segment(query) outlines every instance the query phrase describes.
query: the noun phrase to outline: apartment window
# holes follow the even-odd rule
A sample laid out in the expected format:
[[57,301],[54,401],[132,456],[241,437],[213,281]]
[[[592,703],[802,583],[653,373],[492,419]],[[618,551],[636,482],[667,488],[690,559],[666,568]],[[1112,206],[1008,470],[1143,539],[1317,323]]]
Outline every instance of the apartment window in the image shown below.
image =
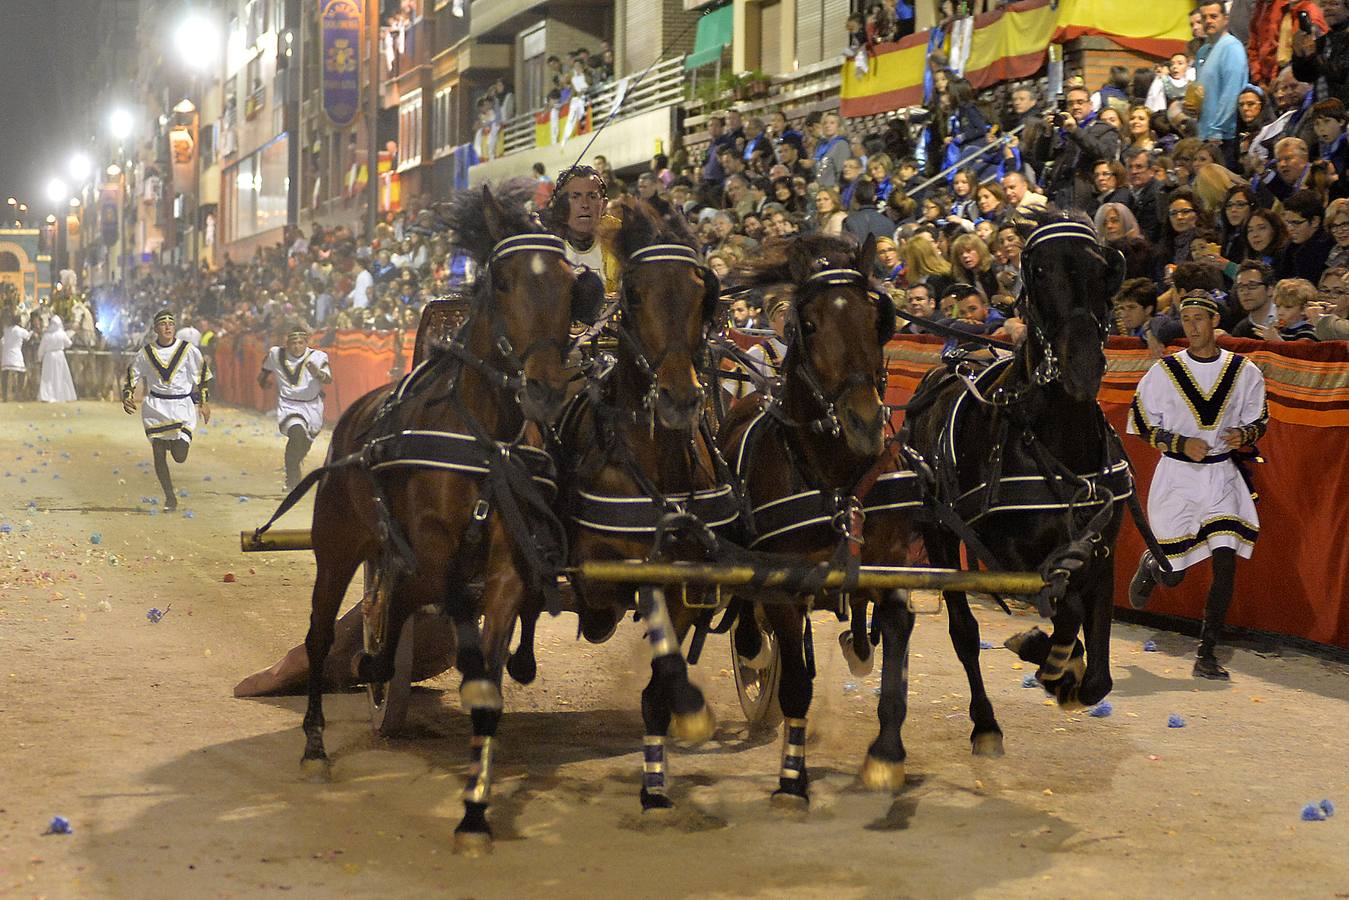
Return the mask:
[[226,242],[249,237],[283,226],[286,222],[289,185],[288,170],[287,136],[283,135],[226,170],[222,187],[225,193],[228,212],[226,224]]
[[541,108],[544,104],[547,90],[545,86],[546,62],[546,32],[545,23],[541,23],[533,28],[521,33],[520,57],[522,61],[522,87],[524,102],[523,109],[530,110]]
[[399,157],[397,169],[400,171],[420,165],[422,149],[422,115],[423,111],[421,90],[416,90],[405,96],[400,104],[399,111]]
[[432,113],[432,148],[433,158],[437,158],[449,152],[452,148],[454,133],[452,122],[452,87],[444,87],[435,92]]

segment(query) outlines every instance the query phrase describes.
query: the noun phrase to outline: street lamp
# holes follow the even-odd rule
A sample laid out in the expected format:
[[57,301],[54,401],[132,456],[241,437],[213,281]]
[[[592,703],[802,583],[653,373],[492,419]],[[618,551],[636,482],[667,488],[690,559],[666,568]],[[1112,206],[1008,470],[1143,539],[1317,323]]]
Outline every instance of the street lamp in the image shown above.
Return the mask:
[[134,120],[132,114],[124,108],[116,108],[109,114],[109,129],[112,136],[119,142],[125,141],[130,135],[134,127]]
[[175,35],[175,44],[185,63],[191,68],[204,70],[214,61],[219,43],[219,35],[215,24],[202,14],[194,13],[188,15],[180,24]]
[[78,184],[82,184],[89,178],[92,173],[92,164],[90,159],[85,153],[77,153],[70,160],[68,164],[68,172],[73,181]]
[[46,187],[46,194],[49,201],[54,204],[62,204],[70,197],[69,192],[65,183],[60,178],[52,178],[48,183]]

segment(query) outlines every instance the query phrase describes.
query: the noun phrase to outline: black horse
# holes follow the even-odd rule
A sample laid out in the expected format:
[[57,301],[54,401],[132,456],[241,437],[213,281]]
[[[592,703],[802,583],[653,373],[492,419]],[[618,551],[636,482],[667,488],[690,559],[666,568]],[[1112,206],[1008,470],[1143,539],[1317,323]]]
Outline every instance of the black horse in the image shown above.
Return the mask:
[[[971,556],[994,568],[1041,570],[1052,586],[1038,600],[1043,614],[1052,614],[1053,637],[1036,629],[1009,639],[1007,646],[1040,667],[1035,677],[1061,705],[1094,704],[1110,692],[1109,654],[1114,568],[1113,546],[1133,483],[1126,456],[1096,401],[1106,364],[1104,350],[1111,300],[1121,282],[1125,265],[1120,253],[1101,244],[1091,226],[1057,214],[1029,232],[1023,260],[1026,288],[1020,308],[1028,338],[1013,356],[978,372],[966,365],[932,371],[920,385],[906,415],[906,443],[933,474],[934,502],[943,513],[922,529],[929,557],[936,566],[957,567],[962,540]],[[978,755],[1001,755],[1002,737],[979,669],[979,631],[964,592],[945,592],[951,638],[971,685],[972,750]],[[1086,660],[1076,636],[1084,628]]]

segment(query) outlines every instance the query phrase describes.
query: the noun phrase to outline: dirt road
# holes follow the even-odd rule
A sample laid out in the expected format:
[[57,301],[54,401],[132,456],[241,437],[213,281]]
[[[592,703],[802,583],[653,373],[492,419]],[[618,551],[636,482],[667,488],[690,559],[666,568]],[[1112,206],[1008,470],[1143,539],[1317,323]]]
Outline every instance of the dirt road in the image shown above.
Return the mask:
[[[820,667],[808,760],[814,780],[812,810],[798,819],[770,809],[780,738],[746,734],[734,696],[724,638],[712,638],[697,673],[723,722],[716,738],[703,750],[672,753],[673,792],[683,811],[666,825],[644,822],[637,809],[641,729],[637,695],[648,667],[638,629],[628,623],[603,647],[576,642],[572,617],[542,623],[539,680],[529,688],[507,685],[495,805],[496,853],[474,861],[451,854],[469,732],[450,679],[429,684],[414,697],[414,734],[396,742],[371,737],[362,693],[335,696],[326,704],[336,780],[320,787],[299,780],[301,700],[235,700],[229,691],[238,678],[272,661],[304,633],[313,564],[304,552],[245,558],[237,552],[237,532],[266,518],[279,494],[282,441],[266,418],[220,408],[175,476],[187,494],[175,515],[139,501],[158,494],[139,424],[110,404],[0,405],[0,615],[0,895],[22,897],[444,896],[449,897],[1074,897],[1094,896],[1349,897],[1349,672],[1313,657],[1235,652],[1230,687],[1190,679],[1191,638],[1117,625],[1111,717],[1065,714],[1021,682],[1029,671],[999,644],[1030,621],[982,608],[984,674],[1007,739],[1005,759],[973,759],[968,752],[967,687],[948,643],[944,618],[921,616],[915,635],[907,787],[898,798],[861,792],[854,773],[873,735],[876,677],[852,680],[838,655],[830,616],[816,619]],[[1302,805],[1326,797],[1343,811],[1321,823],[1300,821]],[[57,815],[69,819],[73,834],[41,836]],[[157,624],[146,619],[151,607],[168,611]],[[308,525],[301,509],[286,524]]]

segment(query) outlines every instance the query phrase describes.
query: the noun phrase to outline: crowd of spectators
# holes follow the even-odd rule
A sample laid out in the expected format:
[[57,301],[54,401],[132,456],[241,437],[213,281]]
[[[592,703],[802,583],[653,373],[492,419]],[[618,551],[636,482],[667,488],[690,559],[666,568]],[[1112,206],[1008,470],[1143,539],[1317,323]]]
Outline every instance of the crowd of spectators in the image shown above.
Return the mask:
[[[851,129],[836,112],[793,119],[785,109],[750,115],[732,108],[708,117],[705,150],[655,155],[647,171],[625,181],[600,156],[591,160],[608,181],[610,197],[629,192],[689,219],[714,270],[728,282],[764,241],[808,231],[877,239],[877,275],[914,314],[944,316],[967,330],[1021,337],[1013,305],[1022,285],[1021,256],[1027,215],[1051,205],[1086,217],[1127,258],[1128,280],[1116,300],[1115,331],[1161,346],[1180,335],[1175,301],[1188,290],[1222,295],[1227,333],[1276,340],[1349,339],[1349,146],[1345,137],[1349,91],[1349,11],[1344,0],[1293,0],[1282,19],[1269,15],[1264,0],[1234,0],[1231,20],[1223,3],[1201,4],[1191,16],[1194,37],[1187,50],[1151,68],[1115,68],[1099,87],[1070,77],[1062,97],[1043,97],[1033,81],[979,93],[934,53],[928,116],[893,115],[884,125]],[[141,339],[156,308],[171,306],[205,335],[274,331],[297,319],[317,328],[414,329],[422,304],[473,279],[473,263],[454,249],[453,237],[415,226],[425,196],[380,224],[373,238],[359,240],[347,227],[292,229],[283,242],[241,262],[225,258],[217,269],[158,270],[136,281],[130,297],[99,304],[98,325],[108,343],[131,346]],[[596,57],[581,49],[571,54],[569,71],[558,58],[548,62],[558,92],[598,83],[613,75],[608,46]],[[887,0],[871,5],[862,24],[884,26],[881,37],[894,38],[906,4]],[[537,164],[537,206],[547,202],[552,182]],[[736,320],[757,321],[752,294]]]
[[[1085,217],[1126,257],[1129,279],[1116,300],[1115,330],[1160,346],[1181,335],[1174,302],[1187,291],[1203,290],[1222,297],[1225,331],[1273,341],[1349,339],[1349,146],[1346,142],[1349,59],[1347,0],[1280,4],[1285,18],[1265,14],[1272,5],[1256,0],[1245,44],[1231,33],[1227,4],[1214,2],[1194,9],[1190,47],[1152,68],[1114,68],[1099,87],[1071,77],[1061,98],[1043,98],[1034,82],[979,94],[938,56],[931,58],[931,116],[896,114],[884,128],[849,130],[838,114],[813,114],[795,122],[781,111],[749,116],[733,109],[708,117],[706,151],[673,161],[660,155],[630,184],[611,184],[611,194],[629,191],[689,217],[717,274],[732,280],[738,263],[752,259],[763,240],[809,231],[878,238],[877,275],[919,315],[934,312],[974,330],[1021,336],[1013,305],[1021,286],[1021,252],[1027,215],[1051,205]],[[887,24],[893,37],[894,3],[876,3],[855,25]],[[752,298],[738,319],[755,320]]]

